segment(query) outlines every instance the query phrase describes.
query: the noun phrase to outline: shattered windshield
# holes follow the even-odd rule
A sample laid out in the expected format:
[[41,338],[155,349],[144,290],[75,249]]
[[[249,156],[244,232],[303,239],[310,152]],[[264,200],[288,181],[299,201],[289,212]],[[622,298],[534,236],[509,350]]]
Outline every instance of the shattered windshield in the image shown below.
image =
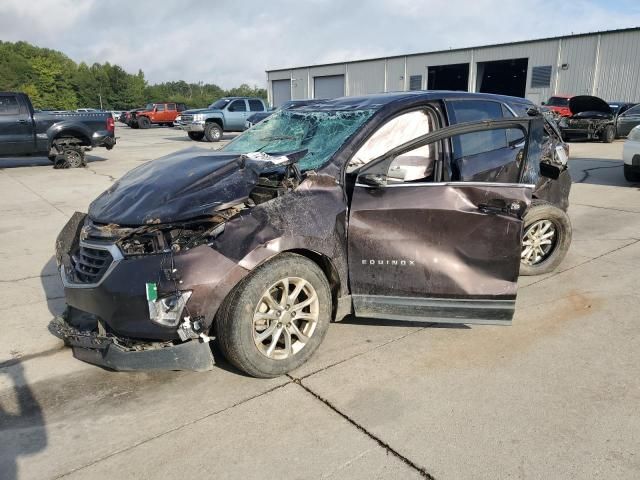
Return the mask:
[[222,148],[225,152],[240,153],[260,152],[269,153],[285,153],[303,150],[308,150],[305,156],[297,163],[302,171],[316,169],[327,163],[333,155],[345,142],[352,135],[370,118],[374,111],[372,108],[367,110],[329,111],[280,110],[256,125]]

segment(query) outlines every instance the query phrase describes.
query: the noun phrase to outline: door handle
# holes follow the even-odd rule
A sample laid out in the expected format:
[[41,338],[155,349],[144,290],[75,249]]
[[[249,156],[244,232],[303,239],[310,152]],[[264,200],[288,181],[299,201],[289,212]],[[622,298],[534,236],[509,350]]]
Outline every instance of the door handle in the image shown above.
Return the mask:
[[28,120],[22,119],[20,120],[18,120],[17,123],[22,124],[27,124],[28,122]]

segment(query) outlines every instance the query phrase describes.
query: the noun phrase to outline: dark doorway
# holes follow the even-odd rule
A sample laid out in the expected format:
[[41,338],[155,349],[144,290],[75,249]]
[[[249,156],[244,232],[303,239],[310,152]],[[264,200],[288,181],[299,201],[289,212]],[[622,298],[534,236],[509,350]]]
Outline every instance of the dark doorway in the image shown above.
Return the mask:
[[469,63],[458,64],[433,66],[428,67],[428,81],[427,90],[447,90],[468,91]]
[[477,91],[483,93],[493,93],[521,97],[525,97],[528,62],[527,58],[485,62],[478,62],[477,67]]

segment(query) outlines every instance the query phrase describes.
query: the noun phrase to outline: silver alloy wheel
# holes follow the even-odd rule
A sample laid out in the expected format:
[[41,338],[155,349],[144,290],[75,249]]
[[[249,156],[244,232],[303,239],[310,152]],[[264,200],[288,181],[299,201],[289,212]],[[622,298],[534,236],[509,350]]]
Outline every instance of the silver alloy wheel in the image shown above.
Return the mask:
[[271,285],[262,295],[254,312],[253,321],[253,336],[255,344],[260,352],[268,358],[279,360],[286,359],[296,354],[306,345],[313,334],[318,323],[319,311],[319,301],[316,291],[308,281],[298,277],[286,277]]
[[556,226],[551,220],[540,220],[528,226],[524,234],[522,243],[521,262],[530,265],[536,265],[547,259],[553,250],[555,246],[557,238]]

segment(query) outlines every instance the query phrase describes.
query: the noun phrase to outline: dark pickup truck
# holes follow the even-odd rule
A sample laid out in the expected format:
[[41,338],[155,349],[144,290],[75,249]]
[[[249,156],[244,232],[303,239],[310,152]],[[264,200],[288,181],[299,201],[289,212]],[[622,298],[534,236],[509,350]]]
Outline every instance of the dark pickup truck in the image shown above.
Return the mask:
[[15,156],[33,156],[40,155],[47,156],[57,167],[80,167],[85,165],[84,151],[96,147],[113,148],[116,142],[114,120],[109,112],[86,113],[66,112],[47,112],[34,110],[29,98],[25,93],[0,92],[0,157]]

